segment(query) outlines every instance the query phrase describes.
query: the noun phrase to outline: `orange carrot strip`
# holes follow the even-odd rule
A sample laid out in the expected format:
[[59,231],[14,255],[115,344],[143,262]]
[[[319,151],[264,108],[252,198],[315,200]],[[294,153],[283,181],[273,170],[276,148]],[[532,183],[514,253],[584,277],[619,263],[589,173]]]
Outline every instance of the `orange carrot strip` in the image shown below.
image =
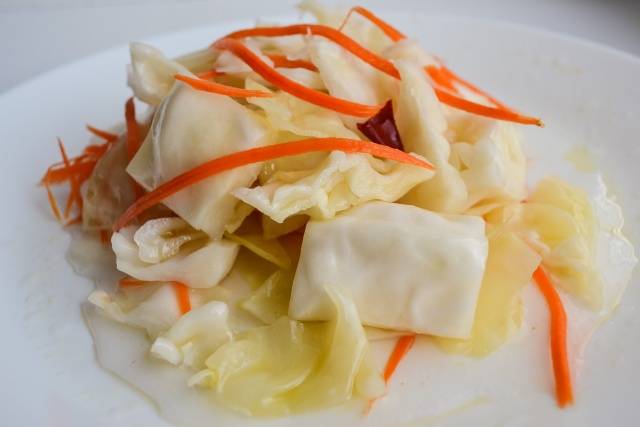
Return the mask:
[[91,172],[95,166],[96,160],[92,160],[90,161],[85,161],[75,162],[68,167],[58,167],[55,165],[49,168],[41,180],[41,184],[47,183],[48,184],[56,184],[67,181],[72,174],[76,174],[77,175]]
[[[281,75],[259,59],[253,52],[240,43],[234,45],[228,40],[246,37],[257,36],[280,36],[310,33],[316,35],[327,37],[373,67],[397,79],[401,77],[392,62],[370,51],[342,33],[332,28],[321,25],[311,24],[300,24],[282,27],[260,27],[237,31],[214,43],[213,47],[220,49],[226,49],[231,51],[242,59],[265,79],[293,95],[312,103],[341,112],[335,106],[318,103],[316,96],[327,97],[332,100],[340,100],[320,92],[311,90],[292,81]],[[440,101],[450,106],[472,113],[500,120],[543,126],[539,118],[525,116],[510,110],[485,106],[468,100],[434,87],[437,96]],[[365,106],[361,104],[356,104],[362,108],[361,115],[351,111],[344,114],[366,117],[372,116],[380,106]],[[272,73],[271,79],[256,68],[254,63],[260,63],[261,68]],[[287,90],[292,87],[298,90]],[[251,63],[247,62],[250,57]],[[344,100],[339,101],[348,102]]]
[[387,383],[395,371],[397,367],[400,362],[412,347],[415,341],[416,336],[414,333],[413,335],[409,335],[399,338],[386,364],[383,376],[385,383]]
[[225,73],[219,72],[215,70],[208,70],[196,74],[197,77],[201,79],[209,79],[225,75]]
[[57,221],[62,222],[62,216],[59,209],[57,202],[54,195],[53,194],[49,185],[46,181],[44,184],[44,186],[46,190],[49,203],[54,216],[57,220]]
[[450,93],[442,89],[434,88],[435,93],[440,101],[452,107],[475,114],[500,120],[508,121],[523,124],[528,124],[543,127],[544,125],[540,119],[535,117],[525,116],[513,111],[500,108],[491,107],[476,103]]
[[457,94],[459,90],[455,87],[454,82],[449,76],[445,75],[441,72],[439,67],[434,65],[429,65],[424,68],[427,73],[434,83],[440,86]]
[[313,104],[344,114],[361,117],[369,117],[375,114],[382,107],[361,104],[334,97],[323,92],[308,88],[292,80],[281,74],[263,61],[253,52],[239,41],[231,38],[227,38],[217,41],[214,45],[215,48],[221,50],[228,50],[241,59],[266,80],[290,94]]
[[486,92],[474,85],[470,82],[460,77],[447,67],[441,63],[440,68],[441,73],[447,78],[452,81],[454,81],[470,90],[475,93],[479,95],[484,97],[497,107],[503,109],[508,110],[512,109],[506,105],[493,97]]
[[138,150],[141,144],[138,125],[135,115],[135,106],[134,101],[132,97],[127,100],[125,107],[125,115],[127,134],[127,148],[128,158],[132,159]]
[[533,277],[545,299],[549,309],[550,315],[550,337],[551,355],[553,366],[555,381],[557,402],[560,407],[564,407],[573,403],[573,395],[571,377],[566,345],[567,333],[567,322],[565,310],[558,294],[555,289],[553,284],[543,268],[540,265],[533,274]]
[[82,214],[79,214],[79,215],[65,223],[64,225],[65,227],[73,225],[80,224],[82,221]]
[[102,229],[99,232],[99,236],[102,244],[107,244],[110,242],[112,233],[106,230]]
[[103,139],[108,142],[115,142],[119,137],[118,135],[113,133],[96,128],[88,124],[87,123],[86,127],[88,131],[98,137]]
[[341,32],[348,21],[352,13],[357,13],[370,21],[374,24],[388,36],[392,41],[396,42],[406,38],[406,36],[394,27],[385,21],[380,18],[372,12],[365,8],[361,6],[356,6],[351,8],[345,17],[339,28]]
[[395,78],[400,78],[399,74],[392,62],[374,53],[340,31],[336,29],[323,25],[315,24],[298,24],[294,25],[277,27],[259,27],[241,30],[229,34],[225,37],[234,39],[257,36],[270,37],[311,34],[329,39],[342,47],[373,67]]
[[178,306],[180,310],[181,314],[185,314],[191,310],[191,304],[189,290],[188,286],[182,283],[178,282],[172,282],[176,295]]
[[193,78],[185,75],[176,74],[174,79],[184,82],[194,89],[234,97],[272,97],[273,93],[257,90],[249,90],[220,84],[215,82],[197,78]]
[[[71,174],[69,177],[70,185],[70,190],[64,212],[64,218],[67,219],[75,200],[80,197],[79,188],[75,175]],[[71,165],[64,146],[62,141],[59,137],[57,140],[62,159],[66,169],[68,169]]]
[[341,138],[313,138],[260,147],[234,153],[210,160],[160,185],[154,190],[141,197],[128,208],[115,223],[114,230],[119,230],[141,213],[181,190],[220,173],[246,165],[271,160],[278,158],[312,152],[341,151],[351,153],[360,152],[432,170],[434,166],[427,162],[402,151],[368,141],[364,141]]
[[131,287],[135,287],[143,285],[151,282],[145,281],[144,281],[130,277],[127,277],[120,279],[118,283],[119,287],[124,288]]
[[274,67],[287,68],[301,68],[306,69],[312,71],[317,71],[317,68],[312,62],[300,59],[294,60],[288,58],[284,55],[276,54],[268,54],[267,52],[266,56],[274,63]]

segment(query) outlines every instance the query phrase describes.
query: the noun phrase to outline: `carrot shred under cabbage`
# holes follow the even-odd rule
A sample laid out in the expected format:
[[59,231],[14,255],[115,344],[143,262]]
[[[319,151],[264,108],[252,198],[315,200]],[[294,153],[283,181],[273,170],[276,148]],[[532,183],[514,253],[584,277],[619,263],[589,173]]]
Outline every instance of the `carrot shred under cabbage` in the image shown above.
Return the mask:
[[175,79],[183,82],[193,88],[197,90],[233,97],[272,97],[273,93],[256,90],[252,90],[234,87],[225,85],[215,82],[199,78],[195,78],[180,74],[175,74]]
[[367,141],[331,137],[329,138],[314,138],[260,147],[234,153],[208,161],[165,182],[152,191],[142,196],[124,212],[114,225],[114,231],[117,231],[126,225],[141,213],[181,190],[217,174],[246,165],[271,160],[282,157],[290,156],[312,152],[341,151],[352,153],[364,153],[432,170],[434,166],[426,161],[402,151]]
[[274,67],[287,68],[301,68],[306,69],[310,71],[317,71],[317,68],[312,62],[301,59],[288,59],[286,55],[274,54],[267,53],[266,56],[274,63]]
[[350,9],[339,27],[341,32],[353,13],[357,13],[367,19],[374,24],[388,36],[392,41],[396,42],[406,38],[406,36],[394,27],[379,17],[369,10],[361,6],[355,6]]

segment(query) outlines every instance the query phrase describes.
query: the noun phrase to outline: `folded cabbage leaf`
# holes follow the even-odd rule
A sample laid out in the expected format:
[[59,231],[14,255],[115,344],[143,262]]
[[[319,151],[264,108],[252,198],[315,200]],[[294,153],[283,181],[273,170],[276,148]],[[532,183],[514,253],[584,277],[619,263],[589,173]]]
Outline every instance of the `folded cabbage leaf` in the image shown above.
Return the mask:
[[348,290],[357,307],[363,325],[448,337],[467,338],[471,334],[476,304],[485,268],[487,245],[483,219],[474,216],[452,215],[440,215],[414,206],[382,202],[370,202],[346,211],[330,220],[312,220],[307,225],[294,281],[289,309],[289,317],[300,320],[325,320],[331,317],[331,303],[324,290],[325,284]]
[[[228,154],[260,146],[267,142],[266,127],[257,115],[228,97],[194,90],[179,82],[158,108],[149,133],[140,149],[127,168],[130,175],[147,190],[152,190],[161,184],[209,160]],[[164,204],[195,228],[206,232],[213,240],[222,237],[226,224],[232,221],[238,200],[230,194],[235,188],[249,186],[256,178],[261,168],[261,164],[252,164],[231,170],[206,179],[180,191],[164,200]]]
[[393,101],[396,124],[406,151],[418,153],[436,166],[436,173],[432,179],[417,186],[405,197],[404,201],[422,208],[448,213],[461,213],[467,204],[467,190],[463,179],[458,171],[449,163],[450,151],[450,144],[445,135],[447,124],[441,105],[427,79],[423,69],[410,62],[402,60],[395,63],[403,79],[398,84],[398,89]]
[[181,365],[198,370],[204,368],[204,363],[207,358],[222,345],[231,340],[232,335],[227,323],[229,311],[226,303],[218,301],[211,301],[190,311],[184,315],[166,331],[156,338],[151,347],[150,352],[153,356],[166,361],[174,365]]
[[127,67],[128,83],[137,98],[146,103],[152,105],[159,105],[171,90],[175,82],[174,76],[178,73],[188,75],[192,74],[185,66],[176,61],[167,58],[161,51],[154,47],[143,43],[135,42],[130,44],[131,63]]
[[332,218],[336,213],[371,200],[396,201],[413,187],[433,177],[432,171],[387,160],[381,160],[365,154],[351,154],[335,151],[330,154],[328,158],[315,169],[306,171],[297,171],[291,172],[281,171],[274,173],[264,185],[248,188],[241,188],[234,190],[233,194],[241,200],[253,206],[276,222],[282,222],[293,215],[304,214],[316,219]]
[[[148,248],[139,246],[134,239],[136,234],[136,226],[128,226],[113,234],[111,242],[113,250],[116,256],[116,265],[117,269],[137,279],[145,281],[176,281],[181,282],[193,288],[205,288],[217,285],[226,275],[233,265],[239,248],[237,243],[224,239],[215,241],[207,239],[201,239],[183,242],[176,252],[174,247],[171,256],[154,263],[145,261],[140,258],[140,252],[144,253],[148,252]],[[177,242],[181,239],[176,236]],[[148,260],[153,258],[147,256]]]

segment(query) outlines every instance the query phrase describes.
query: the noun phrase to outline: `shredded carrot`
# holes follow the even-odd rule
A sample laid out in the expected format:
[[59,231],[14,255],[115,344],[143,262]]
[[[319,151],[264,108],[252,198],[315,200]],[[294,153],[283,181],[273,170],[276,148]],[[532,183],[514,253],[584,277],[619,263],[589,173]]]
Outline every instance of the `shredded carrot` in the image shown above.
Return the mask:
[[357,140],[342,138],[312,138],[303,140],[259,147],[234,153],[208,161],[160,185],[154,190],[144,195],[131,205],[120,217],[116,222],[114,230],[119,230],[147,209],[161,202],[181,190],[220,173],[246,165],[271,160],[278,158],[311,152],[342,151],[351,153],[360,152],[432,170],[434,166],[427,162],[402,151],[368,141]]
[[98,137],[103,139],[108,142],[115,142],[119,137],[118,135],[110,132],[99,129],[87,124],[86,127],[88,131]]
[[66,222],[64,225],[66,227],[73,225],[80,224],[82,221],[82,214],[79,214],[74,218]]
[[127,277],[120,279],[118,283],[118,286],[122,288],[133,287],[144,285],[150,282],[137,279],[130,277]]
[[274,67],[287,68],[301,68],[306,69],[312,71],[317,71],[317,68],[312,62],[300,59],[294,60],[288,58],[284,55],[276,54],[271,54],[267,53],[266,56],[273,61]]
[[535,117],[525,116],[513,111],[500,108],[492,107],[487,106],[473,102],[440,89],[434,88],[435,93],[440,101],[452,107],[475,114],[500,120],[508,121],[523,124],[528,124],[543,127],[544,125],[540,119]]
[[[72,207],[74,203],[77,199],[81,199],[80,191],[75,175],[70,175],[69,179],[70,185],[70,193],[68,197],[64,212],[64,218],[67,219]],[[63,143],[61,139],[57,137],[57,140],[62,159],[66,169],[68,169],[71,165],[68,157]]]
[[[254,36],[271,37],[310,33],[314,35],[323,36],[330,39],[368,64],[396,79],[400,79],[400,75],[392,62],[363,47],[354,40],[337,30],[326,26],[314,24],[299,24],[282,27],[260,27],[233,32],[224,39],[219,40],[212,45],[216,48],[229,50],[241,58],[253,69],[273,84],[295,96],[321,106],[340,112],[333,104],[325,105],[314,101],[317,95],[323,95],[333,100],[338,99],[317,91],[311,90],[292,81],[281,75],[259,59],[253,52],[241,44],[232,45],[229,39],[235,39]],[[452,107],[475,114],[496,119],[525,124],[543,125],[540,119],[523,115],[508,109],[490,107],[476,103],[436,87],[435,92],[440,101]],[[356,114],[352,111],[345,114],[371,117],[380,106],[366,106],[358,104],[362,114]],[[262,69],[268,70],[279,78],[269,79],[255,67],[253,63],[260,63]],[[287,90],[295,84],[297,90]],[[339,100],[345,102],[350,102],[345,100]]]
[[215,70],[208,70],[196,74],[197,77],[201,79],[210,79],[221,76],[225,75],[225,73],[219,72]]
[[415,341],[416,336],[417,335],[414,334],[410,335],[404,336],[398,339],[394,348],[392,352],[387,361],[383,375],[386,384],[387,383],[395,371],[397,367],[400,362],[409,351],[412,347]]
[[99,231],[99,233],[100,239],[103,244],[107,244],[110,242],[112,233],[106,230],[103,229]]
[[560,407],[564,407],[573,403],[573,395],[571,377],[567,351],[567,322],[565,310],[561,300],[550,279],[547,274],[540,265],[534,273],[533,277],[545,299],[549,309],[550,315],[550,339],[551,355],[553,366],[555,381],[557,402]]
[[430,77],[437,83],[450,90],[456,93],[460,92],[455,86],[456,83],[468,89],[478,95],[482,96],[498,108],[511,111],[512,109],[505,104],[490,95],[476,86],[456,74],[443,64],[438,65],[440,66],[430,65],[425,68]]
[[[296,24],[296,25],[273,27],[259,27],[241,30],[231,33],[224,38],[236,39],[259,36],[264,37],[270,37],[312,34],[326,38],[334,42],[373,67],[396,78],[400,77],[398,72],[392,62],[378,55],[372,51],[366,48],[345,34],[338,30],[324,25],[316,24]],[[220,40],[212,45],[215,47]]]
[[406,36],[394,27],[380,18],[372,12],[365,8],[361,6],[356,6],[351,8],[345,17],[339,28],[341,32],[348,21],[353,12],[359,14],[373,23],[389,37],[392,41],[396,42],[406,38]]
[[62,222],[62,216],[59,209],[57,201],[48,183],[44,182],[44,186],[46,190],[49,203],[54,216],[55,217],[57,221]]
[[290,79],[278,72],[268,64],[263,61],[254,53],[238,40],[231,38],[225,38],[218,41],[214,44],[214,48],[221,50],[227,50],[240,58],[256,72],[266,80],[290,94],[313,104],[345,114],[361,117],[369,117],[375,114],[382,107],[361,104],[334,97],[323,92],[308,88]]
[[178,307],[179,307],[181,314],[185,314],[191,310],[191,304],[189,291],[189,287],[182,283],[178,282],[172,282],[175,290]]
[[220,84],[215,82],[197,78],[193,78],[185,75],[175,74],[174,78],[187,84],[191,87],[198,90],[234,97],[272,97],[273,93],[257,90],[249,90]]
[[128,158],[132,159],[138,150],[141,144],[138,125],[135,115],[135,106],[134,101],[132,97],[127,100],[125,107],[125,115],[127,134],[127,148]]

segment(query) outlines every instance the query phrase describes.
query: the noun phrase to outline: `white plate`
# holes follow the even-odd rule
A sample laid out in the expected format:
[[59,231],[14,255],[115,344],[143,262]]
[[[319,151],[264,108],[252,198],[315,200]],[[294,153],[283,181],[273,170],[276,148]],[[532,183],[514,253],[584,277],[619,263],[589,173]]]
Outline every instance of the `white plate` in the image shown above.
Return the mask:
[[[51,218],[44,193],[36,184],[46,166],[58,156],[54,136],[61,136],[73,153],[86,144],[85,122],[104,128],[122,119],[123,102],[131,94],[125,84],[126,47],[120,47],[55,70],[0,96],[1,183],[3,206],[0,236],[3,279],[0,288],[0,411],[4,426],[165,426],[148,400],[124,383],[100,369],[95,361],[91,339],[80,314],[80,306],[93,286],[84,279],[75,276],[63,258],[70,238]],[[551,172],[579,181],[581,176],[560,159],[571,146],[588,146],[623,207],[627,220],[626,233],[635,244],[639,240],[640,196],[640,102],[640,59],[575,39],[505,24],[410,14],[384,14],[407,33],[418,36],[426,48],[446,58],[452,68],[523,111],[541,115],[548,126],[543,129],[524,129],[536,174]],[[576,383],[576,406],[563,412],[555,408],[546,343],[546,325],[525,328],[516,340],[484,361],[454,358],[454,369],[441,370],[443,355],[428,342],[420,342],[396,374],[388,397],[380,401],[367,420],[334,412],[312,416],[315,425],[363,423],[370,425],[524,425],[632,425],[640,416],[640,398],[636,390],[640,380],[640,327],[638,279],[634,278],[615,317],[598,331],[584,356],[585,360]],[[206,45],[222,33],[251,24],[245,21],[161,37],[150,41],[172,55]],[[509,364],[512,352],[522,352],[522,363],[539,366],[536,371]],[[532,305],[542,305],[541,299],[531,292]]]

